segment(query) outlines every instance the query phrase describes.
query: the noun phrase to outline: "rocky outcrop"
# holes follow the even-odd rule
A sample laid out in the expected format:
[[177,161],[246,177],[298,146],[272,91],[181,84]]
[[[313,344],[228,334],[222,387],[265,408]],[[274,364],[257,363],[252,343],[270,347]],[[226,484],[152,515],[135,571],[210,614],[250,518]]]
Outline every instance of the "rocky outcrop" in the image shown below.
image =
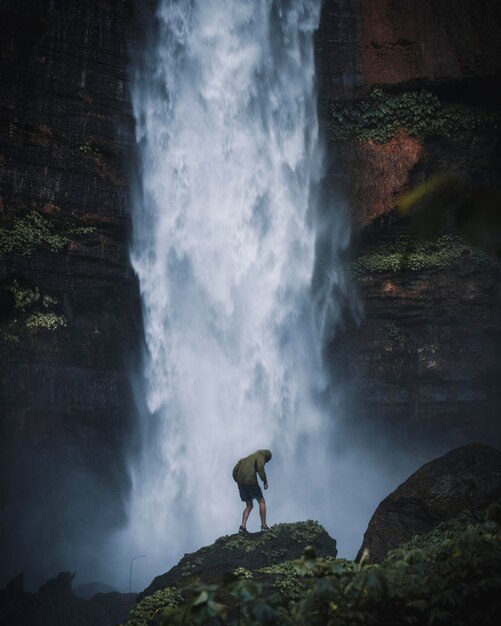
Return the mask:
[[501,45],[497,32],[501,17],[501,6],[491,0],[436,3],[426,0],[406,2],[372,1],[346,2],[341,0],[324,4],[317,40],[317,63],[321,94],[320,115],[329,143],[329,177],[334,191],[342,190],[354,227],[354,257],[351,273],[364,307],[364,319],[349,325],[333,339],[326,352],[336,381],[351,391],[352,413],[373,427],[428,450],[430,441],[442,450],[474,440],[501,445],[501,428],[495,417],[501,393],[501,265],[466,246],[450,232],[433,244],[418,240],[395,208],[400,193],[438,173],[453,173],[486,186],[498,186],[500,169],[501,122],[494,87],[501,71]]
[[[485,515],[462,514],[389,555],[382,567],[366,563],[360,564],[331,556],[319,557],[311,546],[304,550],[301,558],[271,565],[246,568],[231,562],[225,576],[212,576],[201,568],[199,578],[187,574],[180,578],[179,573],[168,581],[175,586],[161,588],[144,597],[131,612],[126,626],[191,622],[209,625],[219,622],[233,626],[267,623],[285,623],[321,626],[331,622],[346,626],[355,622],[380,625],[408,623],[427,624],[439,615],[443,623],[455,623],[496,625],[499,621],[501,603],[499,526],[501,505],[490,505]],[[227,536],[209,547],[213,549],[225,539],[228,548],[235,539]]]
[[166,573],[155,578],[149,586],[138,596],[139,600],[167,587],[188,582],[195,577],[199,577],[206,582],[216,581],[220,582],[225,574],[232,572],[236,569],[257,570],[295,559],[299,559],[307,546],[311,546],[318,556],[337,556],[336,540],[330,537],[321,525],[313,521],[302,522],[277,524],[271,527],[269,531],[242,536],[238,534],[221,537],[216,542],[193,553],[185,555],[178,564]]
[[0,626],[104,626],[121,623],[125,621],[136,600],[136,594],[104,593],[99,593],[88,599],[78,598],[72,590],[72,582],[74,575],[67,572],[60,572],[57,576],[44,583],[36,593],[25,592],[22,575],[10,582],[4,589],[0,590]]
[[132,401],[126,370],[137,334],[139,315],[137,288],[128,262],[128,170],[133,139],[133,126],[127,83],[128,63],[126,34],[131,20],[132,1],[105,2],[12,1],[1,1],[0,170],[0,406],[0,461],[2,518],[0,522],[1,577],[10,577],[24,567],[28,585],[35,584],[69,563],[81,571],[92,566],[104,533],[124,520],[123,502],[128,482],[125,464]]
[[491,447],[477,444],[471,444],[454,450],[445,455],[426,464],[410,477],[380,503],[370,521],[357,560],[368,550],[368,562],[379,562],[384,560],[389,550],[395,549],[416,535],[423,535],[429,532],[440,523],[454,518],[463,510],[480,511],[501,498],[501,452]]

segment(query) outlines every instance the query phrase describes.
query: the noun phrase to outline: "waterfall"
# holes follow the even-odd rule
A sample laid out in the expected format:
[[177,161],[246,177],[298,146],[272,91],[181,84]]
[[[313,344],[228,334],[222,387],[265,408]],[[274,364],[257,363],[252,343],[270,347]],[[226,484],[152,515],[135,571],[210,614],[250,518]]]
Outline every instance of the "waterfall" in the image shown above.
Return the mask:
[[[230,473],[237,459],[261,448],[271,448],[274,457],[267,467],[270,487],[266,494],[269,524],[313,517],[332,529],[334,476],[332,460],[333,419],[324,405],[327,382],[322,363],[321,335],[327,311],[337,307],[329,298],[330,286],[316,303],[312,291],[319,213],[317,187],[323,175],[322,151],[319,144],[314,81],[313,34],[319,22],[320,0],[160,0],[141,64],[137,61],[133,74],[132,95],[141,168],[134,206],[131,262],[138,277],[144,312],[146,400],[140,426],[143,453],[132,467],[132,492],[126,542],[131,554],[146,553],[149,568],[144,580],[171,567],[182,554],[238,530],[243,506]],[[249,530],[258,530],[259,519],[255,509],[249,521]]]

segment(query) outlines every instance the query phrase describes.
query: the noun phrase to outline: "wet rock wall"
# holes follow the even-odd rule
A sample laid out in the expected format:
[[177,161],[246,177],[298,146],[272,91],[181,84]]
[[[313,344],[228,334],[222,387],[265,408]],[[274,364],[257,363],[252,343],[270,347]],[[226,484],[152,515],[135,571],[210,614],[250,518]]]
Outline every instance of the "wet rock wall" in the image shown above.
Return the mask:
[[63,569],[94,568],[104,533],[122,523],[128,484],[126,456],[132,428],[131,414],[132,400],[126,368],[135,358],[140,317],[137,288],[128,260],[129,173],[134,131],[129,99],[127,38],[134,8],[131,1],[1,0],[0,5],[1,27],[0,63],[2,78],[0,88],[0,376],[1,576],[9,577],[24,569],[28,586]]
[[319,109],[328,144],[329,172],[333,193],[340,191],[352,219],[354,247],[351,272],[365,310],[362,321],[351,320],[331,341],[326,354],[335,377],[351,390],[352,430],[360,429],[360,419],[373,426],[382,439],[404,438],[411,448],[435,446],[437,451],[472,441],[500,444],[501,435],[497,417],[501,392],[501,312],[500,265],[447,232],[435,244],[418,240],[395,209],[399,194],[438,173],[451,173],[491,188],[498,186],[501,163],[499,100],[497,87],[501,71],[500,6],[491,0],[435,3],[427,0],[400,1],[339,1],[324,3],[323,16],[317,40],[317,58],[320,98]]

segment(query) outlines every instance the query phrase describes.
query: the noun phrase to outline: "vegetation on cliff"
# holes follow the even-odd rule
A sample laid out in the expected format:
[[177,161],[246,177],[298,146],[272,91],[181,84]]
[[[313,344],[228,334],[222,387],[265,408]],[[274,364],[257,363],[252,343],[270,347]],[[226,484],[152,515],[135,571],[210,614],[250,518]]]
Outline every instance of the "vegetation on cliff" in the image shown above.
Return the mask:
[[355,258],[351,267],[353,275],[360,277],[370,273],[379,273],[449,267],[464,259],[468,260],[478,266],[485,266],[495,262],[482,252],[470,246],[456,235],[448,234],[433,240],[418,239],[410,234],[405,233],[386,241],[382,240],[371,246],[366,247],[363,254]]
[[15,217],[13,223],[10,228],[4,227],[0,228],[0,258],[12,252],[17,252],[21,254],[29,256],[38,248],[42,246],[46,247],[52,252],[57,252],[64,248],[68,242],[67,237],[57,231],[51,218],[43,214],[36,211],[33,211],[21,217]]
[[12,317],[6,317],[0,326],[0,339],[11,344],[19,342],[19,334],[23,333],[25,329],[35,330],[42,329],[53,331],[67,326],[67,320],[61,313],[61,303],[59,299],[41,291],[38,286],[22,285],[15,279],[6,285],[6,290],[10,293],[13,300],[13,306]]
[[308,520],[301,522],[276,524],[265,533],[256,533],[249,536],[231,535],[220,537],[216,542],[193,553],[185,555],[175,567],[165,574],[158,576],[144,592],[143,597],[175,584],[183,578],[187,581],[195,576],[203,576],[205,580],[216,580],[222,572],[233,572],[241,578],[245,572],[254,572],[264,567],[274,566],[298,558],[306,546],[312,545],[317,552],[324,556],[337,556],[336,541],[328,535],[324,528],[316,521]]
[[153,595],[144,599],[131,616],[128,626],[147,626],[156,614],[155,622],[164,625],[231,625],[248,626],[260,624],[351,626],[369,624],[388,626],[406,624],[496,624],[501,614],[501,506],[495,503],[482,515],[464,513],[454,520],[442,524],[426,536],[415,538],[397,550],[391,551],[382,565],[367,565],[364,558],[358,563],[327,556],[317,557],[313,548],[305,548],[302,558],[250,571],[235,570],[227,574],[223,581],[192,580],[176,589],[170,588],[158,593],[158,603]]
[[168,607],[174,608],[180,606],[183,602],[183,597],[178,593],[174,587],[168,587],[158,591],[151,595],[144,598],[141,602],[137,604],[131,612],[126,626],[146,626],[164,609]]
[[375,88],[366,99],[355,103],[328,103],[328,138],[333,141],[342,141],[354,138],[381,143],[389,141],[395,134],[399,128],[405,128],[409,135],[439,135],[447,137],[455,137],[469,133],[477,133],[499,128],[501,123],[501,113],[489,109],[474,107],[464,104],[443,102],[434,94],[426,90],[410,91],[396,95],[387,93],[380,88]]
[[94,233],[96,229],[92,226],[82,226],[74,220],[67,217],[63,218],[34,210],[21,216],[15,216],[12,223],[0,226],[0,259],[13,252],[27,256],[31,256],[38,248],[44,248],[54,253],[59,252],[65,248],[72,239]]

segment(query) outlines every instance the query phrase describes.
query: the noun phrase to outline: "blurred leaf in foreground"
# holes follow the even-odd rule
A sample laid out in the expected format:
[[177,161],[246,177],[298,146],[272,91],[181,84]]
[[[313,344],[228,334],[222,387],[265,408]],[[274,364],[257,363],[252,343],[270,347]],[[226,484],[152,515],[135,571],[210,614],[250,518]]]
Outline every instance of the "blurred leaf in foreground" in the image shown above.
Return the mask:
[[495,189],[476,185],[455,175],[446,174],[436,176],[403,194],[398,201],[398,209],[405,214],[410,214],[414,230],[421,236],[428,239],[435,239],[447,228],[453,228],[466,241],[493,256],[501,259],[501,193]]

